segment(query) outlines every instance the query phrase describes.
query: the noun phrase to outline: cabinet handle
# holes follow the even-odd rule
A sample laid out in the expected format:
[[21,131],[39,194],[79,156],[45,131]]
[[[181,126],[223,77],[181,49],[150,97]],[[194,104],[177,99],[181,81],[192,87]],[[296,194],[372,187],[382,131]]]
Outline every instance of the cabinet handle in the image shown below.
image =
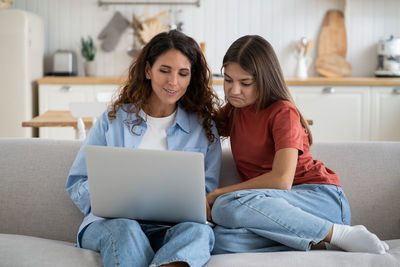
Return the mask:
[[400,94],[400,87],[395,87],[392,91],[393,94]]
[[72,89],[72,87],[68,85],[64,85],[59,89],[62,91],[70,92]]
[[335,88],[333,87],[325,87],[322,89],[322,93],[327,94],[331,94],[335,93]]

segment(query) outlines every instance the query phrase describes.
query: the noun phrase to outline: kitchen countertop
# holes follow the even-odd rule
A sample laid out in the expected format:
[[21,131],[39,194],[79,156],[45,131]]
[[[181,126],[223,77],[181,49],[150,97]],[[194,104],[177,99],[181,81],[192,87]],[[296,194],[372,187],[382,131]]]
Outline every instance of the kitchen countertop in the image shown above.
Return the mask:
[[388,78],[366,77],[351,77],[335,78],[315,77],[311,77],[306,79],[292,78],[287,77],[286,80],[287,85],[326,85],[349,86],[400,86],[400,78]]
[[[287,77],[286,80],[287,85],[331,85],[354,86],[400,86],[400,78],[387,78],[365,77],[354,77],[334,78],[316,77],[312,77],[305,79]],[[49,76],[37,80],[38,84],[121,84],[125,81],[126,77],[76,77],[53,76]],[[213,85],[223,85],[223,79],[214,77],[213,81]]]
[[91,77],[71,76],[47,76],[37,80],[38,84],[92,84],[121,84],[125,81],[126,77],[110,77],[106,76],[96,77]]

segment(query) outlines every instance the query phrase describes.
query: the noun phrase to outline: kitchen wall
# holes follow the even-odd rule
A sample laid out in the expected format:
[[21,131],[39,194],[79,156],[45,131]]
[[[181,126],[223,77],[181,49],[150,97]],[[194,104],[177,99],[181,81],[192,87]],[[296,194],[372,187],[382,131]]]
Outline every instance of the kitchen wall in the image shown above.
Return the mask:
[[[240,36],[248,34],[258,34],[269,40],[275,49],[281,62],[285,76],[294,76],[296,62],[295,44],[303,35],[317,43],[320,29],[325,12],[330,9],[339,9],[345,12],[348,43],[347,60],[351,63],[353,70],[351,76],[372,76],[376,66],[376,45],[379,39],[393,35],[400,36],[400,21],[397,16],[400,12],[400,0],[301,0],[201,0],[201,7],[193,6],[137,5],[116,5],[104,7],[99,7],[96,0],[14,0],[13,8],[27,10],[42,16],[45,22],[46,39],[45,44],[45,73],[51,69],[51,54],[58,49],[71,49],[77,51],[79,62],[79,75],[83,74],[82,59],[79,52],[80,42],[80,37],[90,35],[96,38],[96,43],[99,48],[100,43],[97,36],[113,15],[115,11],[120,11],[127,19],[131,20],[132,14],[143,17],[150,17],[164,10],[182,10],[183,31],[198,41],[206,43],[206,55],[213,72],[219,72],[223,55],[230,44]],[[126,52],[133,40],[131,31],[126,30],[115,50],[107,53],[99,50],[96,58],[98,75],[111,76],[122,75],[126,70],[131,59]],[[316,55],[316,45],[310,53],[315,61]],[[310,76],[317,76],[316,72],[311,67]]]

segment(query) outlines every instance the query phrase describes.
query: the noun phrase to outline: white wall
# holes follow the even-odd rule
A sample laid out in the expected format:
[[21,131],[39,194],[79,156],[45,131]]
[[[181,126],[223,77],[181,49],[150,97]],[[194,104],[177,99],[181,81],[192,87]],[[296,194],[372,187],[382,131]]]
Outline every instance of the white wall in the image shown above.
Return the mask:
[[[320,29],[325,12],[330,9],[339,9],[345,11],[348,42],[348,54],[347,59],[351,64],[353,68],[352,76],[372,76],[376,66],[376,45],[380,38],[391,35],[400,36],[400,0],[279,0],[201,0],[201,6],[158,6],[150,5],[146,6],[130,5],[99,7],[96,0],[14,0],[13,8],[31,11],[43,17],[46,24],[45,71],[50,71],[51,55],[56,49],[71,49],[76,51],[79,56],[79,74],[83,74],[82,59],[79,52],[80,37],[90,35],[96,38],[102,29],[117,10],[130,20],[132,15],[140,16],[145,14],[152,16],[164,10],[181,8],[183,12],[184,32],[193,37],[199,42],[206,42],[206,53],[209,64],[214,72],[219,72],[223,55],[230,44],[240,36],[248,34],[258,34],[269,40],[275,49],[281,62],[283,70],[286,76],[293,76],[295,68],[295,44],[297,40],[304,36],[317,42]],[[131,59],[127,56],[126,51],[132,41],[131,34],[126,30],[115,51],[108,53],[99,50],[96,58],[98,75],[110,76],[121,75],[126,71]],[[315,60],[316,54],[316,46],[310,53]],[[310,70],[311,75],[316,76],[315,70]]]

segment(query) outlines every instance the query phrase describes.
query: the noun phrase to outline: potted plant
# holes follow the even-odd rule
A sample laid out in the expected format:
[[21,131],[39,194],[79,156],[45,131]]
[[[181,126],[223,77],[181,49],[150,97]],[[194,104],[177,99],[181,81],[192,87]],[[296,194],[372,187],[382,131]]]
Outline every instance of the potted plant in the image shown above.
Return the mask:
[[89,35],[86,41],[82,36],[81,41],[81,53],[83,57],[86,61],[84,67],[86,76],[95,76],[96,74],[96,66],[94,60],[96,53],[96,48],[91,37]]

